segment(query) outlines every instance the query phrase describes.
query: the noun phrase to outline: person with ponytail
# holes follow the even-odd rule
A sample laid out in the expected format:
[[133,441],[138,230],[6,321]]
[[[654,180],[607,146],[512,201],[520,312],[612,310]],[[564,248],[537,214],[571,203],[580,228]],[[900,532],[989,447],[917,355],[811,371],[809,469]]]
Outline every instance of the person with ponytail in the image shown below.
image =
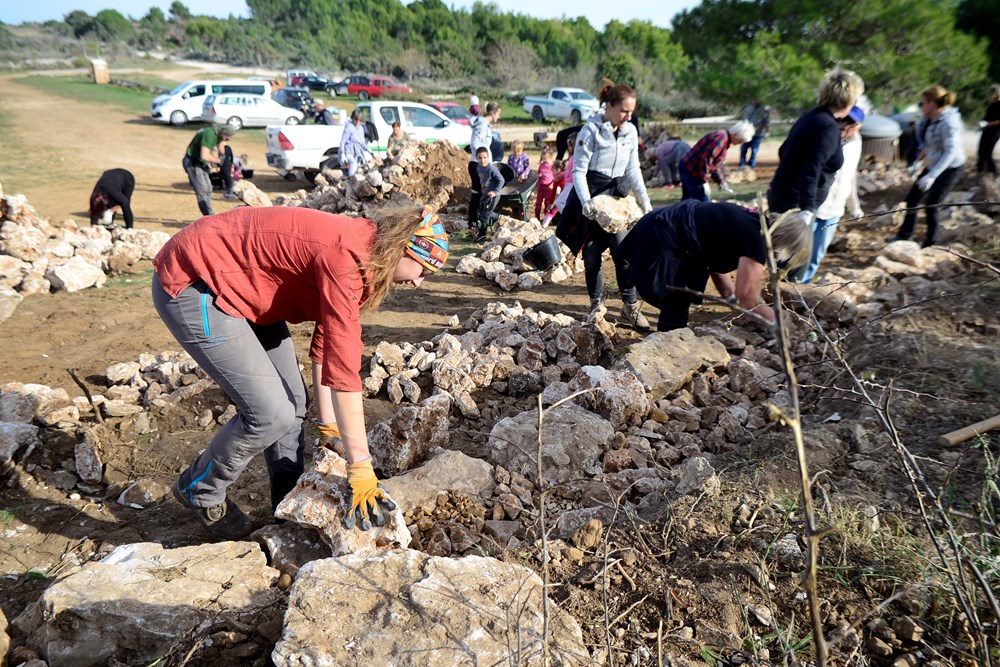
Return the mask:
[[173,336],[234,403],[238,413],[216,433],[208,446],[172,485],[173,496],[196,516],[209,533],[221,539],[240,540],[252,531],[252,522],[226,493],[256,455],[263,452],[269,475],[272,508],[294,487],[303,470],[307,393],[287,323],[316,322],[310,348],[323,435],[340,437],[347,463],[351,500],[345,524],[365,528],[385,522],[382,512],[396,507],[378,486],[366,436],[360,372],[362,363],[361,311],[374,311],[395,283],[419,286],[426,277],[444,267],[448,254],[448,237],[434,212],[416,207],[390,208],[371,213],[371,219],[355,218],[299,207],[244,207],[202,218],[174,235],[154,258],[152,303]]
[[924,116],[918,127],[917,133],[925,138],[923,152],[924,168],[911,188],[905,199],[907,210],[903,222],[896,235],[886,239],[889,243],[901,240],[909,240],[914,232],[917,216],[916,208],[923,199],[927,231],[921,243],[924,248],[935,244],[938,215],[937,206],[964,175],[967,158],[963,143],[964,128],[960,112],[953,106],[957,96],[936,84],[921,93],[920,106]]
[[[605,231],[594,220],[594,197],[604,194],[623,196],[633,192],[644,214],[652,209],[639,164],[639,138],[634,125],[629,122],[635,110],[637,100],[635,91],[627,84],[618,84],[606,79],[599,98],[605,109],[589,118],[577,136],[574,151],[573,186],[559,220],[555,235],[569,247],[571,254],[583,253],[586,283],[592,307],[597,307],[603,299],[602,253],[609,249],[613,252],[625,236],[627,231],[612,234]],[[629,282],[629,268],[616,263],[617,280],[623,304],[621,313],[624,320],[636,330],[648,331],[650,326],[640,309],[635,289]]]

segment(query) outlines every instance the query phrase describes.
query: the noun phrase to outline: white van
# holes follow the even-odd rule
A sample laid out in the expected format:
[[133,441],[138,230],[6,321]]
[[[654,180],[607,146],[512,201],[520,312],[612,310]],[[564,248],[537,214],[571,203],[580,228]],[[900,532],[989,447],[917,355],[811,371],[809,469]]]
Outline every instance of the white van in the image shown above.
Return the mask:
[[202,109],[206,95],[226,93],[239,93],[269,96],[271,92],[271,84],[266,81],[256,81],[244,79],[234,79],[230,80],[209,80],[187,81],[178,85],[169,92],[154,98],[151,107],[152,119],[162,122],[168,122],[173,125],[183,125],[188,122],[202,120]]

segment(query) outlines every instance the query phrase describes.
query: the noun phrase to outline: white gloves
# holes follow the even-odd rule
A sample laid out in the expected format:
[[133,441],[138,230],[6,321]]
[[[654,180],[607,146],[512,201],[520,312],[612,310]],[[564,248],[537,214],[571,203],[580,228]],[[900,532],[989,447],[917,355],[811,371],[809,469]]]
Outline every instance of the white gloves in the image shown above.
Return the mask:
[[710,199],[711,197],[711,189],[709,183],[705,182],[703,186],[704,193],[705,197]]
[[803,211],[801,210],[791,214],[789,219],[794,221],[795,220],[806,226],[810,226],[812,224],[815,214],[811,211]]
[[582,208],[582,213],[585,217],[589,219],[593,219],[595,212],[596,207],[592,199],[591,199],[583,203]]
[[924,192],[930,189],[936,179],[930,175],[926,175],[917,180],[916,184],[919,189]]
[[723,191],[729,194],[733,194],[734,190],[730,187],[728,183],[725,183],[720,186]]

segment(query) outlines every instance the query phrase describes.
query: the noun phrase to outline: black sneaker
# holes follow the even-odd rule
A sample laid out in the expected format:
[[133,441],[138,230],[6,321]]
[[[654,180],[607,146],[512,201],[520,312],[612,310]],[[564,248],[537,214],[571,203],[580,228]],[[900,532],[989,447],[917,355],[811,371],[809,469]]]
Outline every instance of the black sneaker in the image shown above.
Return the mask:
[[227,497],[224,503],[208,507],[201,507],[191,504],[179,487],[180,478],[171,485],[173,495],[178,502],[192,512],[210,534],[221,539],[233,541],[240,540],[250,534],[253,529],[253,521],[232,501]]

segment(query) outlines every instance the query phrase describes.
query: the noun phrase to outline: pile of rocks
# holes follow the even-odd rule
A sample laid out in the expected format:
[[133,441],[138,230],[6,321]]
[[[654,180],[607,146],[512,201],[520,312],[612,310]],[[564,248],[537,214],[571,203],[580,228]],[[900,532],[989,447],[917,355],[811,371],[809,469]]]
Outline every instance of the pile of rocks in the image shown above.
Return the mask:
[[523,221],[502,215],[491,238],[487,241],[480,255],[466,255],[456,265],[456,272],[480,276],[495,282],[508,292],[517,289],[531,289],[548,282],[557,283],[565,281],[575,273],[583,270],[583,262],[581,257],[572,258],[565,244],[558,242],[562,261],[545,271],[539,271],[524,260],[525,253],[539,243],[554,235],[555,229],[544,227],[535,219]]
[[[820,320],[830,323],[844,323],[872,319],[897,308],[924,300],[934,295],[954,292],[956,287],[949,282],[963,271],[959,261],[954,255],[940,248],[922,248],[914,241],[897,241],[884,247],[871,266],[861,269],[839,268],[835,271],[824,271],[810,283],[796,288]],[[972,211],[962,216],[980,216]]]
[[288,196],[275,198],[275,205],[308,207],[334,213],[361,214],[370,209],[388,205],[405,205],[413,203],[429,206],[434,210],[441,210],[453,195],[457,184],[467,182],[468,153],[447,142],[424,143],[411,142],[395,155],[384,158],[374,157],[350,177],[338,170],[325,169],[315,178],[316,187],[310,192],[300,190]]
[[891,164],[879,161],[858,172],[857,177],[857,187],[859,195],[863,195],[911,184],[914,179],[906,168],[895,164]]
[[604,313],[595,313],[583,323],[563,314],[554,315],[524,307],[516,302],[512,305],[492,302],[474,313],[465,324],[466,332],[457,336],[447,332],[420,344],[395,344],[384,342],[378,344],[371,359],[369,376],[363,382],[365,396],[375,396],[384,389],[394,403],[419,401],[423,392],[419,383],[421,376],[430,378],[433,389],[442,391],[453,397],[463,416],[478,416],[480,412],[470,393],[488,387],[501,394],[524,396],[539,392],[543,387],[575,374],[581,365],[595,364],[606,353],[611,351],[616,327],[602,318]]
[[166,233],[139,229],[108,229],[96,226],[81,226],[69,219],[59,228],[39,216],[23,195],[0,196],[0,322],[10,316],[24,296],[40,292],[61,291],[73,292],[90,287],[100,287],[106,282],[108,273],[130,272],[139,261],[152,258],[169,238]]

